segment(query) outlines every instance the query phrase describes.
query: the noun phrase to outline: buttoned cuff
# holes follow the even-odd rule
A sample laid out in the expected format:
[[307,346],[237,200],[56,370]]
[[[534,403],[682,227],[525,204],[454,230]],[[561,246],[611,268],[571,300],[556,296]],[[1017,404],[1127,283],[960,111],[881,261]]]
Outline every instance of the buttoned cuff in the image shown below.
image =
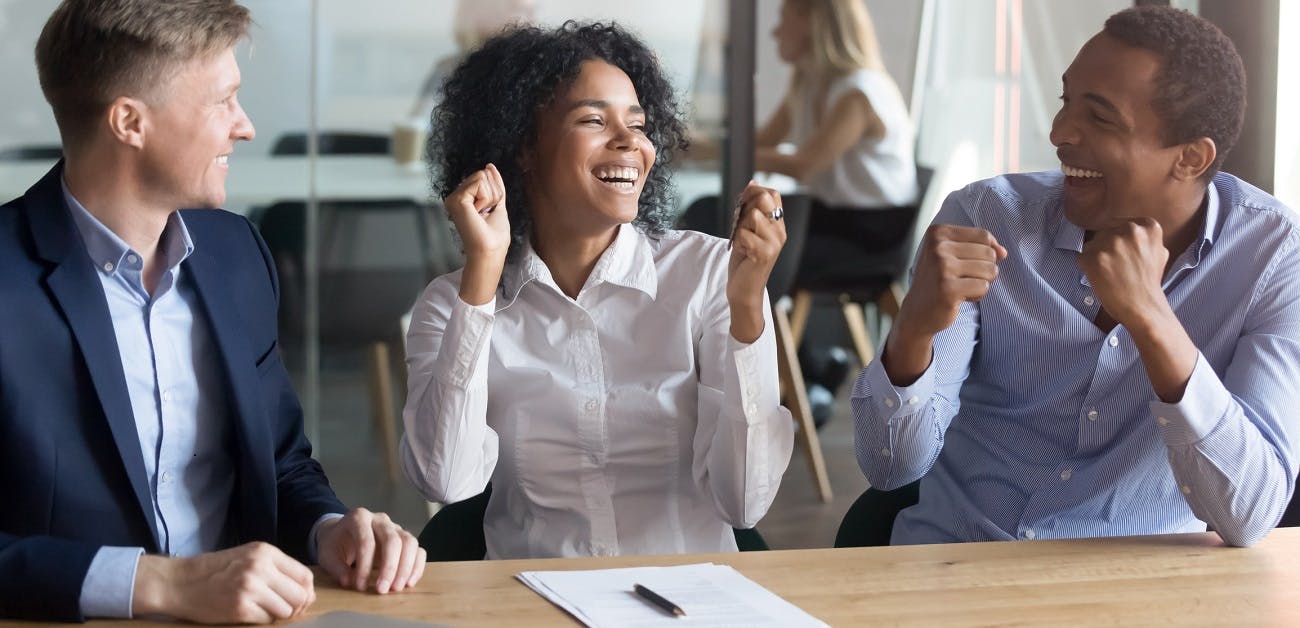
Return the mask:
[[736,369],[742,412],[747,424],[752,426],[762,421],[766,415],[763,411],[770,404],[779,406],[779,399],[766,399],[764,393],[765,386],[771,386],[773,382],[764,382],[763,369],[771,363],[769,352],[762,343],[763,335],[759,339],[752,343],[745,344],[738,341],[733,337],[728,336],[728,351],[732,357],[732,362]]
[[881,362],[878,358],[867,367],[865,381],[868,388],[864,394],[855,394],[854,397],[868,397],[875,415],[887,422],[916,413],[933,394],[935,386],[935,371],[933,359],[919,378],[909,386],[901,387],[895,386],[890,380]]
[[458,297],[454,300],[452,310],[445,331],[438,358],[439,364],[433,373],[447,384],[462,389],[466,388],[487,345],[495,315],[495,297],[484,304],[476,306],[470,305]]
[[313,525],[309,533],[308,546],[308,558],[310,563],[314,564],[318,563],[318,530],[320,525],[327,521],[344,517],[342,513],[327,513],[319,518]]
[[1178,403],[1170,404],[1158,400],[1150,402],[1151,415],[1162,437],[1169,447],[1193,445],[1208,437],[1223,419],[1231,402],[1231,395],[1202,355],[1198,353],[1197,361],[1182,398]]
[[106,546],[98,549],[88,569],[79,598],[79,607],[83,616],[90,618],[115,618],[128,619],[132,617],[132,605],[134,582],[139,560],[145,549],[137,547],[116,547]]

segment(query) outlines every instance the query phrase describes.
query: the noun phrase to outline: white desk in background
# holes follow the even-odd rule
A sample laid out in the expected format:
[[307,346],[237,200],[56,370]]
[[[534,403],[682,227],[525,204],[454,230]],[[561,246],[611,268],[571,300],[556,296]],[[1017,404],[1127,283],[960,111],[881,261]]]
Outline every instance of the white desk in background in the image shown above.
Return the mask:
[[[388,157],[374,156],[321,156],[315,163],[315,198],[345,200],[407,198],[424,202],[432,196],[427,170],[421,165],[410,167],[398,164]],[[309,160],[300,156],[271,157],[267,156],[243,156],[237,149],[230,159],[226,208],[236,213],[247,214],[253,207],[262,206],[281,200],[298,200],[306,198],[309,190]],[[53,162],[41,161],[0,162],[0,204],[20,196],[52,167]],[[718,171],[686,167],[678,169],[674,179],[678,189],[681,210],[698,197],[719,193],[722,180]],[[793,180],[780,176],[763,178],[766,183],[786,193],[794,187]]]

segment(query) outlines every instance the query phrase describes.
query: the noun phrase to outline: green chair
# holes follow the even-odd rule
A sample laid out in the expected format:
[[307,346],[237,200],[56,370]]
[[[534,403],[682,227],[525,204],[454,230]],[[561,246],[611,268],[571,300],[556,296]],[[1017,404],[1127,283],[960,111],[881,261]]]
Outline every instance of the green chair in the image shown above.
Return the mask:
[[851,547],[884,546],[889,545],[895,518],[901,510],[919,502],[919,480],[894,490],[886,491],[869,488],[854,502],[846,513],[836,535],[834,547]]
[[[465,500],[444,506],[429,521],[418,536],[419,545],[426,550],[428,562],[482,560],[486,554],[486,546],[483,531],[483,518],[492,491],[490,483],[484,492]],[[764,551],[770,549],[756,529],[736,529],[735,536],[740,551]]]

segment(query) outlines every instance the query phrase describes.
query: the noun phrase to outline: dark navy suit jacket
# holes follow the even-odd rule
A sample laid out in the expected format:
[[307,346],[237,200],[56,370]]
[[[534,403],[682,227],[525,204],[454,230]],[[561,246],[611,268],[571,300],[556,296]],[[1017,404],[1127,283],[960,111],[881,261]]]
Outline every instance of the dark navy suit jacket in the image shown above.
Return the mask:
[[[141,546],[153,554],[160,550],[152,520],[152,503],[121,360],[104,291],[61,193],[61,163],[19,198],[0,207],[0,616],[80,621],[79,592],[91,561],[100,545]],[[269,251],[252,225],[242,217],[219,210],[185,210],[181,212],[196,248],[185,264],[205,310],[218,352],[207,358],[221,363],[233,436],[228,444],[234,461],[235,487],[229,507],[226,536],[232,545],[257,540],[271,542],[299,560],[307,561],[309,528],[326,512],[344,512],[303,434],[301,409],[280,357],[277,340],[278,283]]]

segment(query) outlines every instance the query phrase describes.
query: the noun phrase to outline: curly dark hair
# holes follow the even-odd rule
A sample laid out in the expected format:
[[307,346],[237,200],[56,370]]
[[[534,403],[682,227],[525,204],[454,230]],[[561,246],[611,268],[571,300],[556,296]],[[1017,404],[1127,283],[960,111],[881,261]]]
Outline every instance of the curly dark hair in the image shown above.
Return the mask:
[[687,149],[686,126],[678,100],[654,53],[639,39],[615,23],[581,23],[569,21],[554,29],[517,25],[493,37],[471,53],[445,81],[443,99],[432,115],[432,129],[427,146],[434,192],[441,199],[450,194],[464,178],[491,162],[497,166],[505,183],[512,241],[508,255],[513,258],[520,252],[531,227],[531,210],[525,192],[525,177],[518,160],[537,139],[537,115],[577,79],[583,61],[602,60],[621,69],[630,78],[646,116],[646,135],[656,149],[656,158],[642,190],[635,224],[648,234],[660,234],[670,228],[677,195],[667,166],[678,152]]
[[1203,176],[1206,181],[1221,168],[1224,159],[1237,140],[1243,125],[1246,102],[1246,78],[1243,63],[1232,41],[1214,24],[1187,11],[1166,6],[1150,5],[1127,9],[1109,16],[1102,32],[1126,45],[1151,51],[1159,60],[1154,107],[1165,121],[1164,138],[1168,145],[1182,144],[1202,137],[1209,137],[1216,146],[1216,158]]

